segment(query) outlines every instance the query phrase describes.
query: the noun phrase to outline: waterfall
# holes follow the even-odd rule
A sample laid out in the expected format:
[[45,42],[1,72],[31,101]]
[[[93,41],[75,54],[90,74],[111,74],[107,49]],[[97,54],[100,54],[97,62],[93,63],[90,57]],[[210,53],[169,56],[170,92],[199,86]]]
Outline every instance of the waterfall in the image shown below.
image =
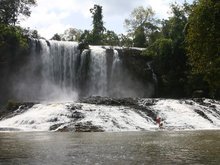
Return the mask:
[[41,48],[40,54],[41,56],[41,62],[42,82],[41,87],[42,91],[41,94],[41,98],[44,100],[51,100],[66,101],[70,100],[71,101],[76,99],[77,98],[76,85],[77,80],[76,79],[76,68],[80,52],[77,48],[78,44],[76,42],[48,41],[43,40],[39,40]]
[[[30,43],[30,52],[24,66],[19,69],[12,77],[13,83],[13,90],[18,99],[22,101],[38,102],[38,104],[30,103],[29,104],[21,103],[18,109],[12,111],[1,118],[0,123],[0,130],[47,131],[51,130],[55,131],[59,130],[76,131],[126,131],[149,130],[157,130],[158,126],[155,121],[156,116],[162,117],[165,130],[217,129],[220,128],[220,102],[216,100],[200,99],[177,100],[165,99],[133,99],[127,97],[139,97],[150,96],[155,90],[157,82],[156,76],[149,62],[137,55],[133,55],[130,49],[125,51],[120,48],[112,48],[100,46],[89,46],[89,49],[79,50],[78,43],[74,42],[36,40],[32,39]],[[90,96],[103,96],[101,97],[88,97]]]
[[[98,46],[89,46],[89,49],[79,50],[77,42],[52,41],[47,41],[42,39],[38,40],[31,39],[29,59],[24,67],[15,75],[13,89],[17,98],[23,101],[70,101],[77,100],[78,97],[99,96],[124,97],[142,97],[146,95],[149,84],[145,83],[146,84],[141,83],[135,76],[131,74],[129,70],[122,60],[118,51],[123,49]],[[148,97],[151,94],[147,94]]]
[[91,49],[90,67],[89,74],[90,83],[89,84],[90,86],[89,95],[96,95],[103,96],[107,96],[107,61],[106,56],[105,49],[99,47],[93,46]]

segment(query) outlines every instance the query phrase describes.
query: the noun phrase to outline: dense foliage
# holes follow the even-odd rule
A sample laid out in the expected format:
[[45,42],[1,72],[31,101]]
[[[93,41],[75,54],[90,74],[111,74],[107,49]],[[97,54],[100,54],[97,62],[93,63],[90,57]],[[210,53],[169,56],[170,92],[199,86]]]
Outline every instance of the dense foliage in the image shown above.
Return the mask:
[[193,8],[193,11],[189,17],[187,35],[187,47],[189,59],[192,66],[192,75],[197,76],[203,77],[203,79],[209,84],[210,96],[214,97],[220,95],[220,1],[212,0],[199,0]]
[[25,49],[27,46],[27,38],[23,35],[22,30],[22,29],[18,27],[1,24],[0,25],[0,63],[3,63],[9,59],[12,54],[13,56],[16,52],[17,51],[21,49]]
[[23,19],[21,18],[30,16],[31,10],[30,12],[30,7],[36,4],[35,0],[0,0],[0,78],[0,89],[1,93],[0,98],[0,103],[7,100],[7,98],[10,98],[10,93],[11,87],[10,82],[11,82],[10,78],[11,73],[16,73],[16,72],[25,60],[25,55],[27,55],[28,47],[28,36],[32,37],[37,36],[28,29],[25,30],[18,26],[15,25],[19,23],[19,19]]
[[18,26],[15,26],[16,23],[18,23],[18,17],[24,16],[27,17],[31,15],[30,7],[36,4],[35,0],[1,0],[0,3],[0,50],[1,54],[0,59],[1,57],[1,62],[4,61],[4,58],[10,58],[5,54],[15,54],[15,52],[19,49],[21,49],[27,47],[27,37],[25,37],[25,30]]
[[35,0],[1,0],[0,3],[0,23],[3,24],[7,24],[7,25],[11,24],[15,25],[18,21],[18,17],[20,16],[29,17],[31,13],[30,8],[32,6],[36,5],[36,4]]
[[102,37],[104,36],[102,36],[105,30],[106,30],[104,26],[103,19],[102,10],[102,6],[96,5],[94,5],[94,7],[90,9],[91,14],[92,12],[93,23],[92,36],[93,44],[101,44],[102,42]]
[[148,8],[144,9],[141,5],[140,7],[134,9],[131,14],[129,19],[125,19],[125,28],[126,26],[128,30],[128,34],[132,39],[133,37],[133,46],[138,47],[145,47],[149,45],[151,41],[152,36],[151,36],[152,34],[157,32],[158,28],[157,26],[158,20],[157,21],[154,17],[154,13],[152,9],[153,8]]
[[156,38],[150,42],[144,54],[144,55],[152,57],[153,61],[153,65],[155,72],[158,76],[158,93],[160,96],[171,97],[182,97],[187,95],[185,89],[187,86],[187,76],[188,72],[187,61],[185,46],[185,35],[184,30],[187,23],[187,11],[188,7],[187,4],[180,6],[176,4],[171,5],[172,15],[168,20],[163,20],[161,30],[155,34]]

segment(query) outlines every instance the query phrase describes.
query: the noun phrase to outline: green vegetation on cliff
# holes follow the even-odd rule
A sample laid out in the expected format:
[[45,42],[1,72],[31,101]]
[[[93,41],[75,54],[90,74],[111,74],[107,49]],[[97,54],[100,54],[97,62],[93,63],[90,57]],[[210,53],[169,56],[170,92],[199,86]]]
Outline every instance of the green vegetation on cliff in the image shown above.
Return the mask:
[[166,20],[162,20],[162,26],[159,31],[155,34],[157,35],[155,39],[150,42],[149,45],[143,55],[152,57],[154,70],[158,77],[158,91],[159,96],[168,97],[184,97],[188,94],[186,90],[187,86],[187,78],[188,70],[186,53],[185,44],[185,35],[184,30],[187,23],[187,4],[180,6],[174,3],[171,7],[172,15]]
[[187,32],[187,46],[189,61],[192,67],[192,72],[191,72],[194,77],[198,77],[198,76],[202,77],[202,80],[207,82],[209,87],[209,95],[213,97],[220,97],[220,1],[212,0],[200,0],[194,6],[192,12],[189,17]]

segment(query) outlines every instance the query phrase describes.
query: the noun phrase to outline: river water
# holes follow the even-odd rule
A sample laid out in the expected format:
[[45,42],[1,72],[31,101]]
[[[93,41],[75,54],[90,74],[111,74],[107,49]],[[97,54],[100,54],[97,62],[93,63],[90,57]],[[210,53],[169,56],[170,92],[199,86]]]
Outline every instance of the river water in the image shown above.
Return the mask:
[[0,132],[0,164],[9,165],[13,164],[32,165],[49,165],[92,164],[133,164],[182,164],[219,164],[220,160],[220,131],[207,130],[203,131],[168,131],[140,132],[90,133],[79,133],[47,132]]

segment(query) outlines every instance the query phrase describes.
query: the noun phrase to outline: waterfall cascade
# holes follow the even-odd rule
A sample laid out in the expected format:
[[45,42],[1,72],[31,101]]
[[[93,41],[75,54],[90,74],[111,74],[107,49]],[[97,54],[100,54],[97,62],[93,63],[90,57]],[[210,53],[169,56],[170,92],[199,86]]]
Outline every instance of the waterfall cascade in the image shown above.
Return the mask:
[[[0,131],[11,130],[34,131],[106,131],[126,131],[149,130],[159,130],[158,126],[155,121],[156,116],[160,116],[163,120],[165,130],[220,129],[220,102],[215,100],[201,99],[203,100],[195,100],[191,99],[185,100],[157,99],[138,99],[133,97],[149,97],[155,90],[157,79],[151,67],[149,61],[143,61],[142,57],[122,55],[124,51],[122,48],[113,48],[97,46],[90,46],[90,49],[79,50],[77,42],[67,42],[39,40],[31,40],[30,53],[25,64],[12,78],[14,83],[13,89],[17,97],[22,101],[39,102],[35,104],[30,102],[29,107],[22,103],[18,109],[0,118]],[[86,98],[89,96],[103,96],[101,97],[92,97]],[[57,101],[60,103],[53,103]]]
[[27,101],[52,101],[61,100],[65,101],[76,100],[77,97],[98,96],[125,97],[136,97],[151,96],[153,92],[153,87],[152,82],[143,83],[135,77],[136,75],[130,73],[119,56],[118,50],[123,48],[117,48],[117,49],[106,47],[96,46],[92,46],[88,49],[81,51],[78,48],[78,43],[74,42],[55,41],[37,40],[31,40],[31,50],[28,63],[22,68],[20,74],[16,75],[15,87],[14,91],[19,99]]
[[84,102],[70,103],[52,103],[36,104],[29,108],[22,106],[11,115],[7,116],[2,120],[0,122],[0,131],[14,130],[27,131],[74,131],[78,132],[82,131],[86,132],[91,131],[106,131],[110,132],[115,131],[151,131],[158,130],[159,128],[155,121],[155,116],[160,116],[164,125],[162,130],[190,130],[213,129],[220,129],[220,101],[205,99],[201,101],[193,100],[152,99],[122,100],[114,100],[110,98],[102,100],[99,97],[91,100],[84,100]]

